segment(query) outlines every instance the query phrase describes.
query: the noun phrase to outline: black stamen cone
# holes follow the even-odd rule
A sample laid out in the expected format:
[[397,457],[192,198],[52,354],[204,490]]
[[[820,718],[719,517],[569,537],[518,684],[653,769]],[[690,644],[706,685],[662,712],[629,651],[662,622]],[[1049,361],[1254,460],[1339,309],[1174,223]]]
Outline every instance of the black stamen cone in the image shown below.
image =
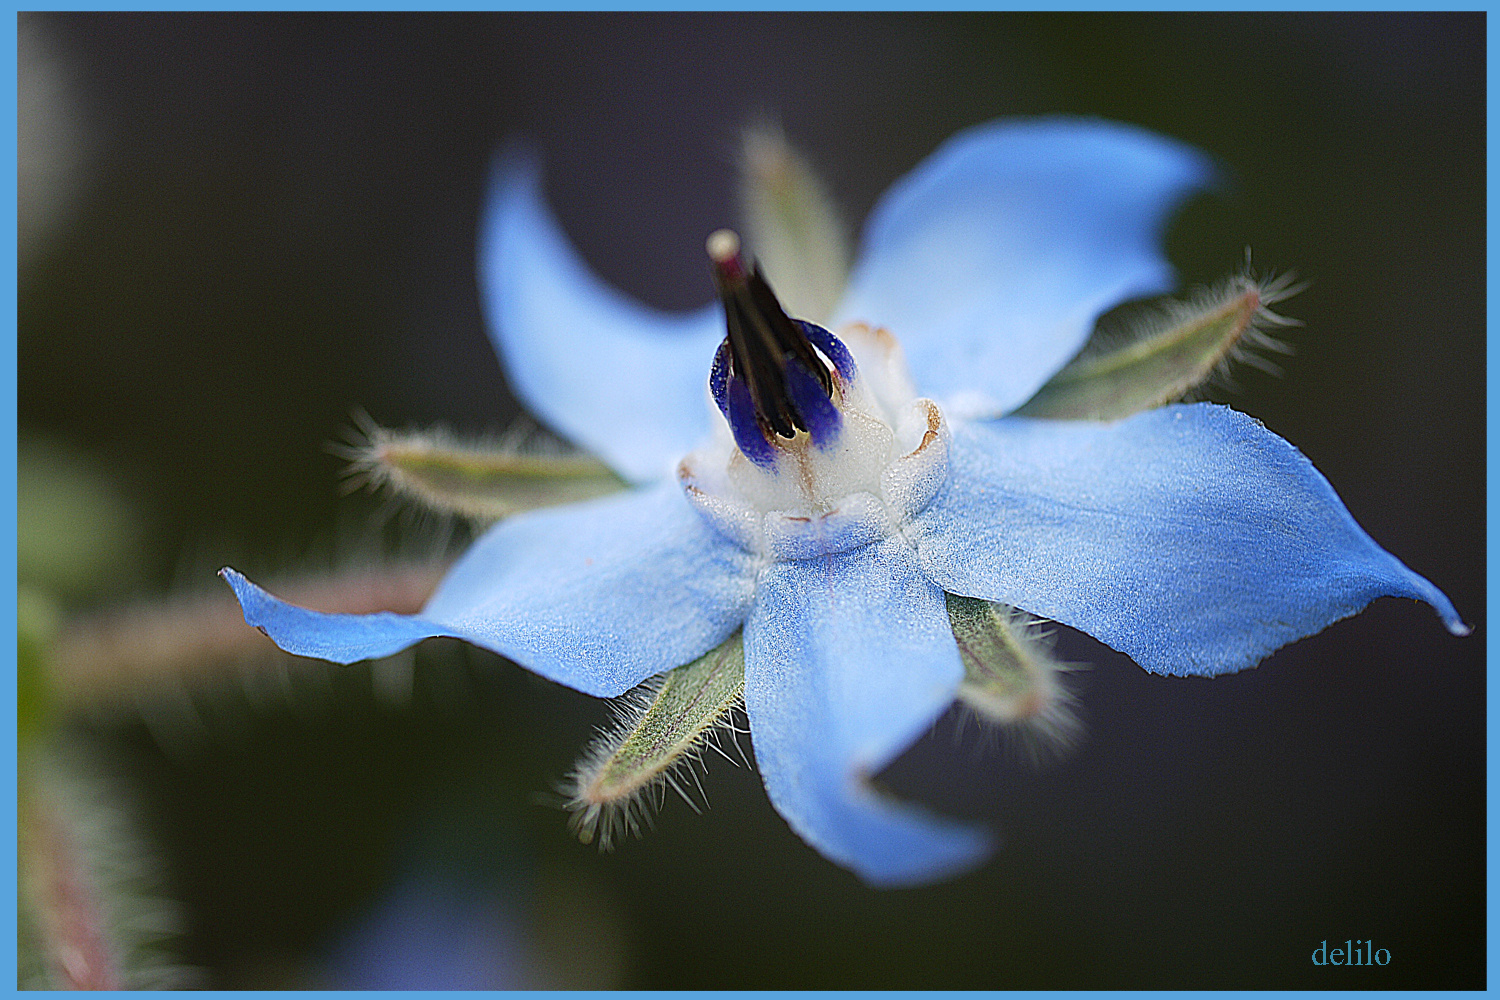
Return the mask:
[[816,379],[826,395],[831,396],[833,389],[830,372],[798,325],[788,316],[756,265],[747,271],[738,251],[738,240],[722,229],[710,239],[709,248],[713,263],[713,278],[725,308],[730,359],[729,377],[743,379],[750,393],[758,419],[767,435],[772,432],[791,439],[799,430],[809,431],[808,423],[791,398],[786,381],[786,367],[795,361]]

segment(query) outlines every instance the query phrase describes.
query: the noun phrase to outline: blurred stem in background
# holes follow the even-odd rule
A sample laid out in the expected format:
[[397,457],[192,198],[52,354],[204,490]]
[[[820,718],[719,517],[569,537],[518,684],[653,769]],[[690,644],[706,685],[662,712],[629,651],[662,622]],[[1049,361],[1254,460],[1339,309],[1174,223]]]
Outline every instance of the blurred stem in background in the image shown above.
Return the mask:
[[[141,989],[201,986],[210,973],[185,966],[180,955],[190,923],[211,924],[216,914],[194,913],[162,894],[172,877],[162,847],[141,834],[149,815],[130,769],[112,758],[93,722],[143,721],[157,741],[170,743],[198,719],[195,699],[226,688],[251,698],[268,690],[274,703],[294,700],[296,665],[245,623],[228,588],[129,598],[123,605],[118,596],[139,589],[154,552],[140,518],[110,477],[86,456],[58,440],[29,436],[18,445],[18,985],[24,988]],[[543,872],[516,876],[535,867],[524,846],[493,852],[494,830],[476,832],[453,817],[422,814],[416,847],[335,937],[321,973],[314,962],[291,972],[289,985],[452,988],[595,987],[617,984],[624,959],[616,920],[593,887]],[[24,284],[60,242],[90,181],[92,131],[76,95],[75,67],[43,17],[21,15],[19,22],[19,274]],[[371,455],[394,448],[413,469],[401,482],[428,481],[436,468],[440,496],[462,495],[481,505],[468,516],[497,516],[515,507],[618,488],[612,478],[571,462],[509,449],[498,468],[432,460],[431,436],[389,435],[370,441]],[[396,563],[377,560],[280,584],[299,601],[331,611],[419,610],[446,568],[443,559]],[[371,666],[375,694],[406,704],[412,689],[411,657]],[[401,463],[382,462],[376,468],[400,475]],[[474,811],[472,799],[456,815]]]
[[170,987],[191,984],[192,977],[163,946],[180,927],[177,907],[158,896],[153,852],[135,831],[131,805],[69,724],[54,666],[69,605],[84,599],[97,584],[120,573],[138,546],[138,530],[130,511],[104,478],[57,444],[32,441],[21,444],[18,457],[18,739],[19,986],[30,988],[103,989]]
[[[77,724],[81,718],[152,712],[151,705],[183,699],[188,688],[244,680],[247,671],[285,670],[285,658],[245,624],[229,591],[143,600],[106,612],[77,611],[129,570],[142,548],[140,522],[107,478],[78,454],[55,442],[25,439],[18,452],[18,824],[20,985],[27,988],[136,989],[191,986],[197,977],[174,956],[171,945],[184,928],[179,906],[160,895],[163,872],[157,851],[136,829],[134,804],[123,778],[102,765],[93,743]],[[372,568],[287,584],[330,610],[418,609],[445,568],[439,563]]]
[[[186,928],[181,907],[161,894],[167,874],[158,850],[137,831],[127,780],[101,763],[98,747],[79,721],[140,715],[169,741],[199,694],[219,689],[272,690],[296,698],[289,674],[297,664],[246,624],[229,589],[132,600],[109,610],[85,610],[104,582],[124,574],[141,546],[139,522],[108,480],[80,456],[53,442],[23,440],[19,456],[20,587],[18,704],[19,740],[20,985],[29,988],[98,989],[171,988],[197,985],[201,976],[175,957],[172,946]],[[292,974],[297,984],[370,988],[584,988],[617,983],[624,958],[618,921],[591,885],[537,867],[524,845],[509,842],[509,822],[468,802],[422,817],[383,889],[335,936],[321,973],[310,967]],[[281,589],[312,606],[340,612],[419,611],[447,568],[446,560],[376,563],[280,582]],[[372,683],[388,665],[405,676],[386,680],[410,696],[412,661],[408,657],[373,665]]]

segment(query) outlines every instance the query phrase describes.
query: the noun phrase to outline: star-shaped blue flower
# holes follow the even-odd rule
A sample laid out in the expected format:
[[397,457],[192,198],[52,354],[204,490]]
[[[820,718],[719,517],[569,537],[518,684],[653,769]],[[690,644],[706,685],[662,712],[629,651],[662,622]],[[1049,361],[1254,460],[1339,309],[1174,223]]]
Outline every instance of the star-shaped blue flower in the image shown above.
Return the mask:
[[[457,564],[420,615],[326,615],[286,605],[227,569],[247,618],[289,652],[346,663],[390,654],[427,636],[458,636],[588,694],[611,697],[708,652],[743,628],[745,699],[756,761],[774,806],[809,844],[877,886],[920,882],[972,866],[990,849],[987,832],[935,817],[879,794],[868,780],[922,735],[952,702],[965,672],[945,605],[946,593],[1000,602],[1084,630],[1157,674],[1210,675],[1239,670],[1388,594],[1428,601],[1455,634],[1466,630],[1446,596],[1368,538],[1318,471],[1293,447],[1244,414],[1212,404],[1168,405],[1110,423],[1009,417],[1081,349],[1102,311],[1173,284],[1157,245],[1166,217],[1212,173],[1201,153],[1133,128],[1079,119],[989,123],[956,136],[887,193],[868,221],[859,256],[828,329],[776,317],[730,245],[715,253],[724,301],[688,315],[663,315],[626,300],[591,276],[545,207],[536,162],[514,154],[501,164],[484,230],[481,281],[496,343],[516,392],[551,427],[602,459],[637,488],[602,500],[519,515],[490,529]],[[743,328],[782,345],[756,359],[756,335],[733,336],[736,309]]]

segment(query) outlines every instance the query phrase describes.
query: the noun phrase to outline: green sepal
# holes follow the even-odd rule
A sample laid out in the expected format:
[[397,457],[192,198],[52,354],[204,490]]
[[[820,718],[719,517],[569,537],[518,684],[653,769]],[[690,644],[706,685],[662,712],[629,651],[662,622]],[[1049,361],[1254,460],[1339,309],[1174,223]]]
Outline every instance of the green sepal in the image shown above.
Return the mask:
[[606,466],[588,455],[528,452],[508,444],[485,445],[457,442],[444,433],[429,431],[394,431],[376,427],[367,429],[368,443],[350,451],[355,471],[437,511],[481,521],[496,520],[526,510],[595,498],[623,490],[627,485]]
[[741,633],[736,632],[731,638],[699,659],[658,676],[635,689],[617,704],[618,722],[592,745],[576,767],[571,781],[569,807],[577,812],[574,823],[581,840],[588,844],[596,837],[605,848],[620,827],[635,831],[645,811],[642,793],[662,783],[673,783],[671,773],[678,765],[694,761],[712,732],[727,723],[731,712],[740,704],[744,690],[744,653]]
[[748,246],[789,315],[825,324],[843,295],[849,272],[850,250],[848,232],[827,190],[808,162],[788,141],[777,126],[764,121],[747,128],[742,136],[739,199]]
[[1258,325],[1291,323],[1266,307],[1296,292],[1285,279],[1264,284],[1242,276],[1189,302],[1169,301],[1122,320],[1106,320],[1078,356],[1063,368],[1014,413],[1022,416],[1055,419],[1115,420],[1186,397],[1234,358],[1265,366],[1248,348],[1287,351],[1286,346],[1265,335]]
[[1055,659],[1048,644],[1034,634],[1039,621],[1005,605],[947,593],[946,598],[950,623],[966,673],[958,692],[958,699],[987,721],[1003,725],[1023,724],[1056,742],[1067,743],[1079,726],[1071,711],[1071,696],[1058,678],[1068,667]]

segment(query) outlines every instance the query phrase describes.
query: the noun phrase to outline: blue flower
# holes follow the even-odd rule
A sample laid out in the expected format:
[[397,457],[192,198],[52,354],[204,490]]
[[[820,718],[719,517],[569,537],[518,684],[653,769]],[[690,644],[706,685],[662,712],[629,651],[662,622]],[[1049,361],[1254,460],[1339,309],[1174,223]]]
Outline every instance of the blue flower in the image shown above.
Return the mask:
[[990,123],[957,135],[887,193],[871,216],[843,298],[824,327],[789,319],[726,236],[712,248],[722,301],[690,315],[663,315],[626,300],[591,276],[543,204],[537,163],[518,153],[502,161],[484,228],[481,281],[496,343],[518,395],[546,424],[605,461],[636,488],[617,496],[515,516],[490,529],[458,563],[420,615],[326,615],[286,605],[227,569],[247,619],[289,652],[345,663],[387,655],[429,636],[458,636],[589,695],[614,696],[703,655],[743,630],[745,700],[755,757],[774,807],[809,844],[877,886],[925,881],[972,866],[990,850],[987,832],[933,816],[880,794],[868,780],[922,735],[953,701],[966,672],[945,604],[950,594],[1002,603],[1084,630],[1157,674],[1210,675],[1239,670],[1388,594],[1428,601],[1455,634],[1466,630],[1446,596],[1368,538],[1318,471],[1294,448],[1246,415],[1209,403],[1157,407],[1113,422],[1033,419],[1013,414],[1082,349],[1101,313],[1127,299],[1167,291],[1174,279],[1157,246],[1166,217],[1212,174],[1201,153],[1133,128],[1077,119]]

